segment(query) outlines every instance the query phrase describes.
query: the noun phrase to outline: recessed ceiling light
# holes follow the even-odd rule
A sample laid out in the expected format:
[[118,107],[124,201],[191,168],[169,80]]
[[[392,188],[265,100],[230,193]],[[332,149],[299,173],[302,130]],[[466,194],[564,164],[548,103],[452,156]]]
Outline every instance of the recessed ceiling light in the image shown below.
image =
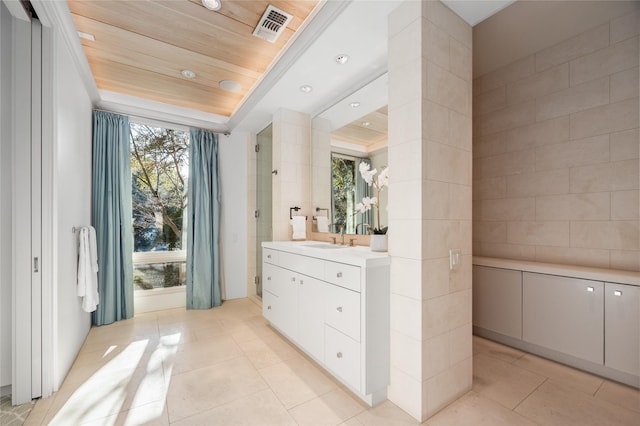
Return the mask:
[[194,71],[187,69],[185,69],[181,71],[182,76],[188,79],[192,79],[196,77],[196,73]]
[[239,92],[242,90],[242,86],[237,81],[231,80],[221,80],[219,84],[220,88],[226,91],[233,92]]
[[372,124],[368,121],[364,121],[360,124],[362,124],[362,126],[367,127],[371,125]]
[[339,54],[339,55],[335,57],[335,61],[339,64],[344,64],[348,62],[349,58],[350,57],[346,54]]
[[313,89],[313,87],[309,85],[303,85],[301,86],[300,87],[300,91],[301,91],[305,93],[310,93]]
[[91,41],[95,41],[95,36],[92,34],[87,33],[79,31],[77,32],[78,36],[83,39]]
[[355,102],[351,102],[350,105],[352,108],[356,108],[360,106],[360,102],[356,102],[358,101]]
[[210,10],[215,11],[220,10],[222,4],[221,0],[202,0],[202,3],[204,7]]

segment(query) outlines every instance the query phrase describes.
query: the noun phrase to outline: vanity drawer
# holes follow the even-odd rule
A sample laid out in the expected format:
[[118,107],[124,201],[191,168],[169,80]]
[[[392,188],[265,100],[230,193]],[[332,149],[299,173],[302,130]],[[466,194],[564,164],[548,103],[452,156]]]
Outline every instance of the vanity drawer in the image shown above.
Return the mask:
[[262,248],[262,254],[263,262],[269,263],[271,264],[278,265],[278,254],[281,253],[276,250],[271,249],[267,248]]
[[360,341],[360,330],[361,326],[360,317],[360,293],[334,285],[327,285],[324,306],[324,315],[325,323],[347,335],[357,341]]
[[263,289],[268,291],[277,296],[282,295],[286,289],[286,281],[285,271],[278,267],[271,264],[264,263],[263,266],[262,277]]
[[324,358],[326,366],[347,384],[356,390],[360,391],[360,375],[361,371],[360,364],[360,344],[352,339],[329,326],[325,325],[325,356]]
[[325,262],[325,280],[331,283],[359,292],[360,290],[360,267],[334,262]]
[[278,297],[273,294],[269,291],[265,289],[262,295],[262,300],[263,316],[271,323],[276,326],[280,326],[278,316],[280,309],[278,302]]
[[278,258],[279,266],[301,274],[317,278],[322,277],[324,266],[324,261],[320,259],[284,252],[280,252]]

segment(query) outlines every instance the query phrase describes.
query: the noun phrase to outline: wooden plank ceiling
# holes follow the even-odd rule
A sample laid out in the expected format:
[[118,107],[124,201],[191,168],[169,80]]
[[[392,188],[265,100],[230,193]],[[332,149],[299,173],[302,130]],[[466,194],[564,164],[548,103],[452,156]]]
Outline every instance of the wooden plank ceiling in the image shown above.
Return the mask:
[[386,140],[388,131],[388,107],[385,106],[348,124],[343,127],[332,132],[332,137],[335,139],[368,147]]
[[[229,117],[240,105],[317,4],[319,0],[223,0],[220,11],[211,11],[203,7],[200,0],[173,0],[159,1],[137,0],[69,0],[68,4],[77,30],[95,36],[95,41],[80,38],[98,89],[124,94]],[[254,29],[269,4],[290,14],[294,17],[274,44],[251,35]],[[238,93],[221,90],[218,84],[223,80],[234,80],[242,86]],[[196,78],[190,80],[180,74],[185,68],[196,72]]]

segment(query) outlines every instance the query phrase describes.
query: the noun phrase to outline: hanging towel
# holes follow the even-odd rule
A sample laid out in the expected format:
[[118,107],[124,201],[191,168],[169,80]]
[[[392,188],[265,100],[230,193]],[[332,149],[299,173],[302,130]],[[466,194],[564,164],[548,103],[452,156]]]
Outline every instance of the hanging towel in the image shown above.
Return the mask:
[[318,216],[317,218],[316,216],[317,224],[317,228],[318,232],[329,232],[328,219],[328,217],[324,216]]
[[295,240],[306,240],[306,216],[293,216],[291,223],[293,228],[293,232],[292,239]]
[[80,228],[78,242],[78,270],[77,295],[83,298],[82,307],[85,312],[94,312],[99,302],[99,297],[97,283],[97,276],[98,268],[97,257],[96,236],[95,229],[90,226]]

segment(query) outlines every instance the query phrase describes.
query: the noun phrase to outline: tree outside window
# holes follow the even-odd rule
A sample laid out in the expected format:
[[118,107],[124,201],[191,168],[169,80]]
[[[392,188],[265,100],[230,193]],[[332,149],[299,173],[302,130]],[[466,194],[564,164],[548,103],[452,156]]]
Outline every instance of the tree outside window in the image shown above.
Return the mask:
[[[188,132],[131,122],[131,150],[132,196],[134,243],[134,281],[138,289],[149,289],[163,287],[171,287],[184,284],[184,263],[176,260],[183,247],[183,232],[186,228],[188,161],[188,151],[189,137]],[[171,252],[164,255],[171,262],[163,262],[163,252]]]

